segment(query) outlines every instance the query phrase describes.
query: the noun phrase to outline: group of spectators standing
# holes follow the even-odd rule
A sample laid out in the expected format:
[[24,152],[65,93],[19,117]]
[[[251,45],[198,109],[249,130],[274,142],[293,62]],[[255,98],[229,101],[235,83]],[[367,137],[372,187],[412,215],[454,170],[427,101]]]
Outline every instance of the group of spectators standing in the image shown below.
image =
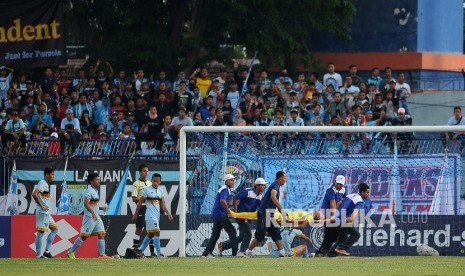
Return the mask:
[[101,64],[99,60],[89,73],[82,69],[72,76],[64,68],[54,72],[53,68],[45,68],[42,79],[32,80],[24,73],[16,75],[13,68],[0,67],[0,117],[2,144],[5,150],[17,148],[16,154],[24,152],[28,141],[35,140],[52,140],[56,142],[54,148],[49,150],[49,154],[62,154],[67,150],[73,154],[81,141],[90,139],[97,140],[133,140],[138,151],[147,155],[165,152],[169,149],[176,149],[179,128],[186,125],[203,126],[269,126],[382,125],[386,123],[397,125],[411,124],[408,105],[408,98],[411,92],[403,73],[399,72],[394,79],[391,68],[386,67],[382,78],[378,68],[374,67],[369,78],[364,80],[359,76],[355,65],[350,66],[344,79],[337,71],[333,63],[327,64],[327,72],[321,80],[317,72],[309,74],[299,73],[296,78],[288,74],[287,69],[282,68],[276,78],[270,78],[267,70],[255,70],[248,76],[249,69],[234,62],[233,68],[224,68],[212,77],[206,68],[197,68],[189,75],[180,71],[175,80],[169,80],[164,69],[148,77],[141,68],[129,76],[123,69],[116,74],[109,63]]

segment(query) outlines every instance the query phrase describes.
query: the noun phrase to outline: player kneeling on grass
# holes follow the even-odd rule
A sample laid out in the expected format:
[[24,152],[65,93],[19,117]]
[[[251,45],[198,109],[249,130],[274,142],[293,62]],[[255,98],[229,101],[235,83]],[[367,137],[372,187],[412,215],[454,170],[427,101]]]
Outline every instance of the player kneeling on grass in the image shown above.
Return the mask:
[[[48,167],[44,169],[44,179],[42,180],[36,185],[32,194],[32,197],[37,204],[36,211],[36,224],[37,234],[35,242],[36,250],[36,258],[53,258],[50,252],[51,246],[57,233],[58,228],[55,222],[50,213],[49,209],[51,196],[49,186],[54,180],[54,170]],[[51,231],[47,238],[45,252],[41,256],[42,248],[42,239],[44,234],[49,228]]]
[[[297,257],[301,256],[306,257],[308,256],[307,251],[307,245],[301,244],[295,247],[291,247],[293,242],[297,237],[303,240],[307,243],[311,242],[310,238],[305,235],[300,229],[304,229],[308,225],[308,221],[304,221],[304,223],[299,224],[298,229],[290,227],[279,227],[282,239],[282,245],[285,252],[287,256],[292,257]],[[275,257],[281,257],[279,250],[275,243],[269,242],[268,247],[270,252],[270,256]]]
[[357,242],[360,237],[360,234],[358,230],[358,226],[354,223],[360,213],[360,211],[365,209],[365,200],[369,198],[370,193],[370,189],[367,183],[360,183],[358,186],[359,193],[354,193],[347,196],[343,201],[340,208],[338,216],[341,223],[340,227],[338,229],[338,240],[334,247],[334,251],[337,255],[344,256],[350,256],[348,250],[351,246]]
[[158,257],[165,257],[161,254],[160,239],[160,229],[159,225],[160,217],[160,205],[164,212],[168,215],[168,219],[170,220],[174,219],[166,207],[163,192],[159,188],[161,181],[161,174],[155,173],[152,177],[152,185],[144,188],[141,196],[137,205],[135,212],[133,216],[133,222],[137,222],[138,214],[144,202],[146,207],[145,216],[146,230],[147,234],[142,243],[139,249],[142,253],[146,249],[150,242],[153,238],[154,243],[157,253]]
[[99,259],[113,259],[105,254],[105,231],[103,222],[98,213],[100,209],[106,210],[106,207],[99,207],[99,198],[98,189],[100,185],[100,178],[97,173],[90,173],[87,180],[90,185],[86,191],[85,195],[84,206],[85,207],[82,225],[80,233],[80,237],[77,238],[74,243],[67,255],[69,259],[76,259],[74,253],[83,243],[89,236],[94,235],[98,236],[98,247]]

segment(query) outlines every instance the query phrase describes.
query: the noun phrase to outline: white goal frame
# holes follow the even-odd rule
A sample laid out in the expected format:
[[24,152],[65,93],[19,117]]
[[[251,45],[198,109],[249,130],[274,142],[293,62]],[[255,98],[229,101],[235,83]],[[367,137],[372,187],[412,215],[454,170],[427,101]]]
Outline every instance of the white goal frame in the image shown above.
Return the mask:
[[179,223],[180,237],[181,241],[180,244],[179,257],[186,257],[186,219],[187,191],[186,187],[187,177],[187,159],[186,155],[187,149],[187,133],[192,133],[219,132],[228,133],[251,132],[255,133],[268,132],[280,132],[284,133],[297,132],[324,132],[335,133],[376,132],[390,133],[397,132],[430,133],[460,132],[465,133],[465,126],[301,126],[214,126],[186,126],[180,129],[180,159],[179,200],[180,206]]

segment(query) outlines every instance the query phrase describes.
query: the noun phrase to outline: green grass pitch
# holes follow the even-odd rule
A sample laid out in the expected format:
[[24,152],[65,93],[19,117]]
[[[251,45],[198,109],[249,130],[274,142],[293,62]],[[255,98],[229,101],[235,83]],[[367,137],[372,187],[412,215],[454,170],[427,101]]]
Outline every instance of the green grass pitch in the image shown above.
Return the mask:
[[0,275],[52,275],[56,276],[69,275],[125,275],[129,276],[138,275],[204,275],[208,276],[215,275],[284,275],[377,275],[464,275],[465,267],[465,259],[461,257],[379,257],[367,258],[363,257],[311,258],[307,259],[299,258],[269,258],[265,257],[245,258],[222,257],[213,259],[191,258],[144,259],[130,260],[121,259],[104,261],[96,259],[79,259],[75,260],[61,259],[0,259]]

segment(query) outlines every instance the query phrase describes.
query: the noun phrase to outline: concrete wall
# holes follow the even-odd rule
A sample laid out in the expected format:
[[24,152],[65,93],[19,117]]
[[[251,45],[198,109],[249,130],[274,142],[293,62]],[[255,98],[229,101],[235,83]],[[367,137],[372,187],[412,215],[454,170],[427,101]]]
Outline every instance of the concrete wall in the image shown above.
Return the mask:
[[409,108],[412,115],[414,125],[446,125],[449,117],[453,115],[453,106],[460,106],[462,109],[462,113],[465,117],[465,91],[440,91],[442,92],[426,93],[414,93],[409,99]]
[[463,53],[463,0],[445,0],[441,1],[433,0],[418,0],[418,36],[417,51],[422,52]]
[[312,50],[316,52],[346,53],[385,52],[424,52],[447,53],[463,53],[463,0],[404,0],[372,1],[364,0],[355,2],[357,11],[352,24],[351,40],[347,41],[338,39],[333,35],[323,32],[318,32],[313,35],[311,40]]

